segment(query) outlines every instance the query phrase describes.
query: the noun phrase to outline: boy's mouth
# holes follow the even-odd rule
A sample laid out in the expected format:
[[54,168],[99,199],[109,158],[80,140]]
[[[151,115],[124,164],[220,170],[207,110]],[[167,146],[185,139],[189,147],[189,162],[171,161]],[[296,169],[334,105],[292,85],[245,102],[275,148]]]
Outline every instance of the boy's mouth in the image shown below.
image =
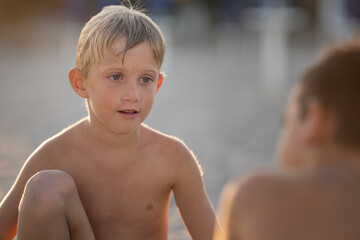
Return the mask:
[[117,112],[120,112],[118,113],[129,114],[135,114],[139,112],[135,110],[121,110]]

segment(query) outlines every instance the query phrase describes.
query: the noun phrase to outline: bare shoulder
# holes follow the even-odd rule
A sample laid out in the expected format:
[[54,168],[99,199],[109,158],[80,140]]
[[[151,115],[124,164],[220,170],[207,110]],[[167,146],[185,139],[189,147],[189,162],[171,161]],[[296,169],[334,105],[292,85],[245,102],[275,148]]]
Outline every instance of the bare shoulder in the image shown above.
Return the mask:
[[249,173],[247,175],[237,178],[228,183],[224,189],[223,195],[230,201],[234,208],[242,211],[244,216],[244,211],[254,214],[254,210],[259,211],[268,212],[267,210],[276,208],[278,206],[282,208],[291,207],[289,203],[294,201],[298,201],[297,196],[303,195],[300,192],[309,191],[302,182],[301,178],[295,175],[281,173],[276,171],[261,171],[257,172]]
[[84,122],[84,120],[82,120],[66,128],[53,136],[49,138],[39,145],[39,147],[32,153],[28,159],[28,161],[33,162],[37,164],[43,165],[44,164],[48,165],[48,168],[56,168],[56,163],[57,165],[58,160],[64,156],[64,154],[68,153],[71,148],[75,143],[77,138],[79,138],[79,129]]
[[236,202],[253,205],[254,201],[263,204],[271,205],[279,204],[283,207],[294,205],[305,201],[316,206],[316,204],[325,205],[321,202],[322,196],[337,195],[345,196],[346,192],[354,193],[354,191],[347,191],[347,188],[355,188],[360,180],[355,181],[350,172],[337,169],[324,169],[326,170],[289,172],[271,171],[261,171],[249,173],[247,175],[236,178],[228,183],[225,188],[224,194],[232,195]]
[[[358,198],[354,197],[354,191],[347,191],[347,187],[352,184],[350,180],[346,179],[343,183],[339,176],[331,172],[308,171],[308,172],[287,173],[281,172],[260,172],[252,173],[234,180],[227,185],[222,196],[223,215],[228,222],[229,230],[225,229],[230,234],[248,239],[292,239],[293,236],[299,236],[299,239],[358,239],[349,237],[352,234],[358,233],[357,228],[353,226],[353,222],[359,222],[355,219],[360,211],[357,207]],[[335,226],[327,230],[326,226],[331,226]],[[262,234],[257,230],[262,228]],[[264,236],[271,236],[271,238]]]
[[277,172],[273,171],[259,171],[257,172],[252,172],[240,177],[234,179],[227,184],[226,188],[229,191],[234,190],[236,194],[234,195],[238,198],[248,197],[259,197],[259,195],[266,195],[266,194],[280,191],[283,189],[285,190],[286,186],[284,176]]
[[[282,220],[292,221],[293,217],[293,211],[301,209],[295,207],[297,202],[302,199],[295,199],[302,194],[296,194],[301,191],[301,185],[296,177],[275,171],[258,171],[252,172],[231,181],[226,185],[221,196],[220,203],[220,218],[222,219],[224,227],[224,232],[228,239],[277,239],[275,238],[268,238],[268,234],[276,232],[277,227],[282,225],[284,228],[288,224]],[[262,228],[262,234],[257,230]]]
[[71,132],[76,127],[74,126],[59,133],[43,142],[29,157],[24,164],[10,192],[9,199],[13,199],[10,201],[19,201],[21,194],[26,183],[33,175],[40,171],[50,169],[58,169],[57,163],[59,159],[63,156],[66,151],[65,146],[72,144],[69,140],[73,134]]
[[193,153],[189,148],[184,142],[184,141],[177,137],[166,134],[159,131],[151,128],[145,125],[144,124],[145,131],[147,131],[151,135],[153,146],[154,147],[159,150],[163,154],[167,156],[170,155],[173,160],[186,159],[195,159],[195,155]]
[[168,135],[156,130],[150,128],[145,126],[147,132],[151,134],[152,144],[151,148],[152,154],[156,154],[158,159],[163,159],[162,164],[167,167],[167,169],[172,176],[175,182],[186,175],[188,177],[202,176],[203,172],[201,166],[192,150],[184,143],[184,141],[177,137]]

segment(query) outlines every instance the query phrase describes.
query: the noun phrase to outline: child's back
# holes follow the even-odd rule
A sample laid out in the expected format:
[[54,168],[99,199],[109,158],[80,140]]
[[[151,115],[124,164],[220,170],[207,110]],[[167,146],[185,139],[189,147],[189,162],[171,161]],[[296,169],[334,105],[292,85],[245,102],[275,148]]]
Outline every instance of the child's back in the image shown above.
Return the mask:
[[226,188],[223,195],[222,214],[224,220],[225,236],[218,233],[215,239],[240,239],[244,240],[271,239],[281,240],[292,239],[360,239],[360,229],[357,225],[360,220],[360,207],[358,203],[360,199],[360,107],[360,44],[353,43],[332,50],[316,64],[309,69],[299,83],[294,87],[284,114],[284,124],[278,147],[279,160],[283,171],[269,173],[261,172],[251,174],[246,178],[235,181]]
[[223,201],[232,210],[223,210],[228,212],[222,215],[230,214],[227,219],[230,223],[224,222],[227,237],[219,237],[215,239],[244,239],[259,240],[266,239],[270,240],[305,239],[313,240],[324,239],[334,240],[343,239],[360,239],[360,230],[357,224],[360,220],[360,207],[358,203],[360,199],[360,173],[350,169],[335,165],[305,173],[293,174],[273,173],[259,173],[228,186],[224,193],[228,192],[228,196],[234,194],[233,199]]

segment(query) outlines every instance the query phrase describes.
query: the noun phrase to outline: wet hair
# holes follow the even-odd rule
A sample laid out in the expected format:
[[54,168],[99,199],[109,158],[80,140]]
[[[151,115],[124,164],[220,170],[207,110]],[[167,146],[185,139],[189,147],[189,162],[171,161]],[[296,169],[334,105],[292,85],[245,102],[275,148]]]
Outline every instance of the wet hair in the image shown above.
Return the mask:
[[86,23],[81,32],[78,43],[76,59],[76,66],[86,77],[91,66],[100,64],[106,57],[118,57],[115,55],[114,48],[115,44],[122,38],[126,38],[126,44],[123,57],[125,55],[127,50],[146,41],[149,44],[152,50],[160,71],[166,49],[164,36],[158,26],[147,16],[141,10],[137,10],[131,6],[129,7],[121,5],[110,6],[104,7],[103,10],[93,17]]
[[336,126],[334,140],[344,147],[360,150],[360,46],[359,42],[354,42],[335,47],[328,50],[322,58],[311,67],[307,71],[299,83],[299,89],[298,102],[300,109],[300,117],[306,118],[307,102],[311,97],[317,99],[323,106],[323,107],[334,115],[336,120]]

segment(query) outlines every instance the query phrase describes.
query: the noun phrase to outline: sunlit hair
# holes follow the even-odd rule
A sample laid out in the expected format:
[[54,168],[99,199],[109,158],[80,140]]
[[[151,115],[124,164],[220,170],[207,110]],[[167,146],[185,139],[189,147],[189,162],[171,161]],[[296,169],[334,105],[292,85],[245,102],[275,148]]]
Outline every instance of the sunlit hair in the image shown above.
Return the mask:
[[336,120],[335,141],[344,147],[360,150],[360,44],[357,42],[353,42],[329,50],[321,59],[306,72],[299,85],[299,94],[298,101],[300,108],[300,113],[302,118],[306,117],[306,109],[308,100],[312,98],[318,99],[325,108],[335,116]]
[[123,38],[127,38],[126,46],[124,50],[124,57],[127,50],[141,43],[146,42],[150,45],[160,70],[163,62],[165,51],[165,40],[161,31],[157,25],[147,16],[142,11],[134,9],[132,6],[128,7],[120,5],[116,5],[112,6],[103,7],[103,10],[93,17],[86,23],[81,32],[78,43],[76,61],[76,66],[86,77],[89,70],[92,65],[97,65],[103,61],[106,57],[117,57],[115,54],[114,47],[119,40]]

